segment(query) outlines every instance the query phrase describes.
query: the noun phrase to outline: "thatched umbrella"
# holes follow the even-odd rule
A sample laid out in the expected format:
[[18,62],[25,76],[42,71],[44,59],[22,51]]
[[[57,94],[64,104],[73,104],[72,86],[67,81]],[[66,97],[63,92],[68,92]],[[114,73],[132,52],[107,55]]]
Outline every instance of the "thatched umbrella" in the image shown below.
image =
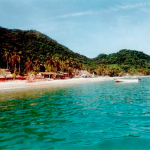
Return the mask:
[[85,70],[81,70],[79,73],[80,76],[83,77],[91,77],[92,76],[89,72]]

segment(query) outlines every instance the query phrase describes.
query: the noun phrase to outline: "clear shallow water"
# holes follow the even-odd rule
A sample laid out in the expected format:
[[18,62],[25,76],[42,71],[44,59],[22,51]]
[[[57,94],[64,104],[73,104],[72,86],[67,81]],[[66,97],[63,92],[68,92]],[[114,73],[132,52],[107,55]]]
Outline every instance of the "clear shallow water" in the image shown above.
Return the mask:
[[86,84],[73,87],[56,89],[52,91],[49,90],[35,91],[30,94],[21,94],[17,96],[7,94],[0,98],[6,101],[0,101],[0,149],[20,150],[25,149],[42,149],[46,150],[51,149],[131,149],[150,149],[150,78],[143,78],[141,82],[132,84],[117,84],[112,81],[93,83]]

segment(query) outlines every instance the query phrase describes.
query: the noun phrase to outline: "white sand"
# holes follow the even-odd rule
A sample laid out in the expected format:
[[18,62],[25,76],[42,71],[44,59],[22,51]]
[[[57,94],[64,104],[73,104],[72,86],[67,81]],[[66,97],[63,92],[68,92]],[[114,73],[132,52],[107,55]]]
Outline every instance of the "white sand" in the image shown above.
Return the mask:
[[83,84],[83,83],[96,82],[111,80],[114,78],[106,77],[99,77],[97,78],[79,78],[67,79],[59,80],[43,81],[38,81],[38,80],[35,82],[29,83],[26,81],[21,81],[17,80],[13,81],[0,82],[0,92],[7,91],[16,90],[14,91],[28,89],[45,88],[49,88],[64,87],[72,85]]

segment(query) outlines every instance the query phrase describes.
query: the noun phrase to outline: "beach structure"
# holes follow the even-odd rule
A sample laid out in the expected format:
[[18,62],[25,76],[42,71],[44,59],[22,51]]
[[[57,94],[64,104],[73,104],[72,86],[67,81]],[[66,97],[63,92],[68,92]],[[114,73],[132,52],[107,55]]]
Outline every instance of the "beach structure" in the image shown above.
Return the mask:
[[69,74],[65,72],[64,71],[63,75],[65,78],[70,76],[69,75]]
[[13,78],[13,76],[9,70],[10,69],[0,69],[0,81],[12,80]]
[[55,79],[65,79],[65,76],[62,74],[56,74]]
[[65,72],[64,71],[63,76],[66,78],[73,78],[74,77],[74,73],[72,72],[69,73]]
[[87,70],[81,70],[77,72],[76,71],[76,76],[77,76],[84,78],[91,78],[92,77],[92,73],[91,75]]
[[55,77],[57,73],[51,72],[40,72],[41,76],[44,78],[55,78]]
[[4,76],[0,75],[0,82],[4,82],[6,80]]
[[29,77],[27,75],[21,76],[22,75],[17,75],[15,78],[15,79],[20,80],[25,80]]
[[66,73],[61,72],[63,73],[48,72],[40,72],[41,76],[44,78],[57,79],[62,79],[69,78],[73,78],[74,77],[73,74],[69,74],[65,72]]

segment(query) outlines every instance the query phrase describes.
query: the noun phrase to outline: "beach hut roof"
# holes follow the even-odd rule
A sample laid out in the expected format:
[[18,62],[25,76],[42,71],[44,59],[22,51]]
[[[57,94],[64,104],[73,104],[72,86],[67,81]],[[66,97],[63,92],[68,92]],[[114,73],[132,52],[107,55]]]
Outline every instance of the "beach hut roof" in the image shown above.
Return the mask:
[[14,76],[12,74],[8,74],[7,76],[6,74],[6,78],[9,78]]
[[1,69],[0,75],[5,76],[11,75],[11,72],[7,69]]
[[0,78],[4,78],[4,76],[0,75]]
[[83,70],[79,71],[79,74],[80,76],[83,75],[91,76],[91,74],[86,70]]
[[56,74],[58,73],[50,72],[41,72],[42,75],[47,75]]

